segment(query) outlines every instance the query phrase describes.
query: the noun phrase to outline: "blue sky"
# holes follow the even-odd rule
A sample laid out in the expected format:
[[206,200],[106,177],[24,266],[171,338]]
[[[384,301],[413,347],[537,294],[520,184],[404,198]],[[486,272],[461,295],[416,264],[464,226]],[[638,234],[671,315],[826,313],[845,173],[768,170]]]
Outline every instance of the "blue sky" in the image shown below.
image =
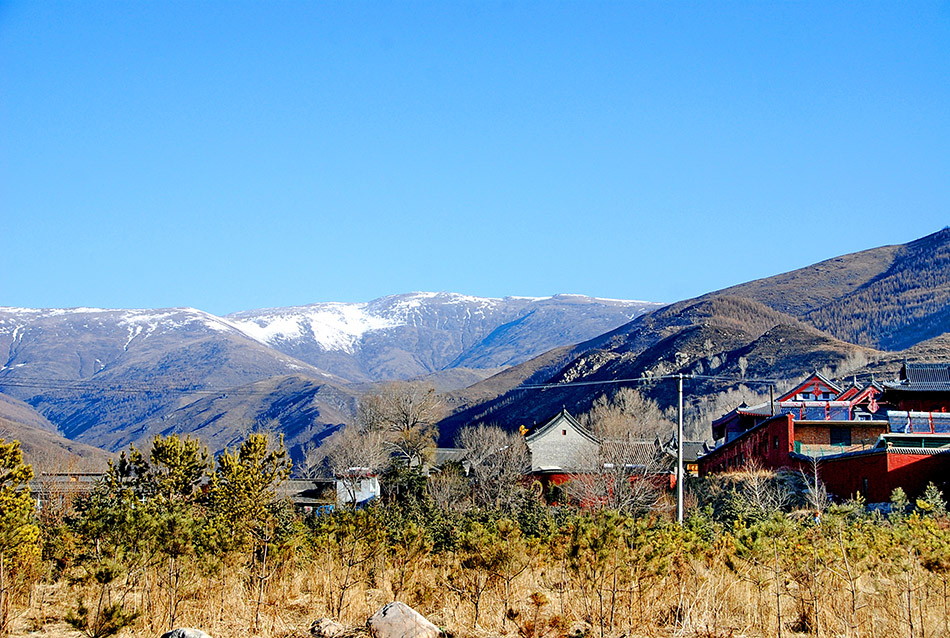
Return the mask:
[[196,307],[215,313],[325,301],[360,301],[412,290],[453,291],[482,296],[576,294],[670,302],[853,251],[912,240],[950,224],[950,3],[586,2],[0,2],[0,306]]

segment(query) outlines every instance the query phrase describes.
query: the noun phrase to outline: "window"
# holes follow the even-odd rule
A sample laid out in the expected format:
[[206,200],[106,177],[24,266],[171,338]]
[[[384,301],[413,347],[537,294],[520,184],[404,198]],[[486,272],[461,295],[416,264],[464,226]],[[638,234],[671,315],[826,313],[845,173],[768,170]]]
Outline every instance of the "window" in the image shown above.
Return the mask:
[[566,436],[567,432],[566,429],[562,429],[562,435]]
[[851,445],[851,429],[848,427],[832,427],[830,430],[830,441],[831,445]]

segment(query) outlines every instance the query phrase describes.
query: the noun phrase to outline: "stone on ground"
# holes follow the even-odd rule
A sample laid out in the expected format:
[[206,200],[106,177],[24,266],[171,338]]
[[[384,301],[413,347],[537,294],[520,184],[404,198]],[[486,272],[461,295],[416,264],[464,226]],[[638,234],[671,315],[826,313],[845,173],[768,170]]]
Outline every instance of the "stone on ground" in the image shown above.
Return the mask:
[[161,638],[211,638],[210,635],[200,630],[191,628],[176,628],[162,635]]
[[341,624],[329,618],[320,618],[312,623],[310,630],[311,634],[319,638],[337,638],[345,632],[345,627]]
[[438,638],[443,634],[439,628],[413,609],[404,603],[397,601],[386,605],[370,618],[367,623],[373,636],[377,638]]

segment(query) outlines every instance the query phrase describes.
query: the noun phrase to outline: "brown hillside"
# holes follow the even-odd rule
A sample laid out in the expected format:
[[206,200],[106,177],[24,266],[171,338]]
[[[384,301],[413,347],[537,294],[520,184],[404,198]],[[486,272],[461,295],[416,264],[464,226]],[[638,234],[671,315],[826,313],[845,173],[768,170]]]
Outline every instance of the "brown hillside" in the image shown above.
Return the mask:
[[[535,373],[530,383],[568,384],[580,381],[602,384],[531,389],[509,386],[495,396],[482,399],[476,395],[469,395],[476,400],[463,405],[440,425],[443,443],[449,443],[459,428],[474,422],[495,423],[513,429],[522,424],[529,425],[545,420],[564,406],[573,413],[585,412],[599,395],[612,392],[618,387],[617,380],[659,376],[678,373],[717,373],[729,364],[737,365],[735,352],[747,347],[776,326],[785,326],[804,332],[819,333],[795,319],[754,301],[735,298],[711,298],[692,303],[679,303],[636,320],[625,327],[626,331],[615,331],[594,342],[577,346],[573,358],[563,362],[559,369],[539,365],[539,360],[531,361],[532,369],[517,366],[505,372],[509,381],[528,377],[528,372],[549,371],[544,378]],[[669,382],[632,383],[667,406],[672,405]]]
[[214,454],[236,446],[252,432],[274,430],[282,433],[288,450],[296,463],[303,458],[305,445],[312,443],[317,444],[343,424],[353,421],[356,411],[356,396],[350,391],[303,376],[287,375],[271,378],[208,395],[166,415],[149,420],[136,429],[123,434],[113,445],[118,450],[132,443],[144,447],[155,435],[185,434],[201,439]]
[[25,462],[32,465],[35,473],[46,472],[81,471],[104,471],[110,455],[104,450],[72,441],[57,434],[52,424],[27,404],[4,394],[0,394],[0,439],[20,441]]
[[781,312],[798,317],[802,317],[859,289],[878,277],[892,266],[903,246],[895,245],[881,247],[829,259],[800,269],[730,287],[701,297],[735,296],[755,300]]
[[901,350],[950,330],[950,227],[904,245],[886,246],[830,259],[798,270],[732,287],[700,298],[726,295],[751,299],[798,318],[842,340],[886,350]]
[[950,229],[946,229],[899,248],[892,266],[881,275],[852,292],[809,313],[806,318],[812,324],[845,340],[866,345],[872,345],[889,350],[899,350],[950,331]]

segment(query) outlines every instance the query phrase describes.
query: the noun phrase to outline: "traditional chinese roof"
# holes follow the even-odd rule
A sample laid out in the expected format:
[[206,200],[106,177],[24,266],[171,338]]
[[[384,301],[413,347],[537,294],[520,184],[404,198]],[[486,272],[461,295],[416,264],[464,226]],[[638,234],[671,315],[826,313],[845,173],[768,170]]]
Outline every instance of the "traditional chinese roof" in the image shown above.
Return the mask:
[[865,389],[862,386],[853,382],[837,396],[832,399],[835,401],[847,401],[851,400]]
[[645,470],[650,472],[665,471],[670,469],[670,458],[658,440],[651,441],[647,440],[637,440],[631,441],[619,439],[618,440],[605,440],[602,447],[602,457],[607,460],[609,465],[622,464],[631,471],[641,471]]
[[884,388],[880,383],[874,382],[865,387],[856,395],[850,399],[853,405],[854,404],[860,403],[868,399],[872,394],[878,396],[882,393]]
[[[694,462],[705,453],[705,449],[706,445],[704,441],[694,441],[684,440],[683,445],[683,459],[684,463]],[[666,453],[675,461],[677,450],[676,436],[674,434],[666,444],[665,449]]]
[[713,427],[739,416],[764,417],[768,417],[772,416],[771,412],[771,408],[768,403],[765,403],[754,406],[749,406],[744,402],[735,408],[712,422]]
[[450,462],[456,462],[461,463],[463,462],[468,451],[462,448],[436,448],[433,455],[432,464],[433,466],[438,467]]
[[565,408],[556,415],[543,424],[532,429],[525,437],[526,443],[530,443],[540,438],[550,431],[563,424],[567,424],[593,443],[600,445],[599,439],[591,432],[577,421]]
[[818,394],[822,392],[827,392],[832,396],[838,396],[843,392],[842,388],[826,377],[819,372],[815,372],[793,389],[777,399],[778,402],[782,402],[793,401],[799,393],[808,392],[812,392]]
[[920,392],[950,391],[950,364],[935,364],[905,363],[900,370],[899,380],[894,382],[885,382],[884,387],[889,390]]

